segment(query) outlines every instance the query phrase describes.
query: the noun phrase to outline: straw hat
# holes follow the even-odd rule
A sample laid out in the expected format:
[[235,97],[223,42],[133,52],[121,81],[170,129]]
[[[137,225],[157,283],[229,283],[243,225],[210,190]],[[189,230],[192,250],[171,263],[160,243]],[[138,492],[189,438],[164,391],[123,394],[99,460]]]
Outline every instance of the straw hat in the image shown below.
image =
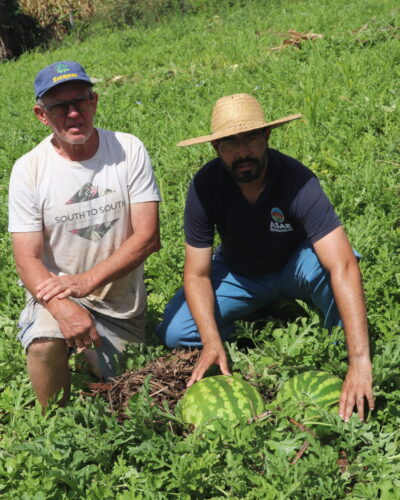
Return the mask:
[[247,94],[242,93],[223,97],[218,99],[213,109],[211,123],[212,134],[189,139],[179,142],[177,146],[187,146],[206,142],[253,130],[267,127],[274,128],[301,117],[301,114],[295,114],[270,122],[266,122],[263,110],[257,100],[253,97]]

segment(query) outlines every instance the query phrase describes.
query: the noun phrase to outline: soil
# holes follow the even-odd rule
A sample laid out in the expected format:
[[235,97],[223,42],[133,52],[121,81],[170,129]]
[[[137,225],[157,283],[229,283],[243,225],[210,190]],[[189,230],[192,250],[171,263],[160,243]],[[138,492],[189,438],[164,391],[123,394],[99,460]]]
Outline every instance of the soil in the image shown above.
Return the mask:
[[134,370],[130,370],[117,377],[113,378],[111,382],[107,383],[88,383],[90,391],[83,394],[91,396],[99,395],[105,398],[109,403],[111,410],[117,413],[120,419],[127,418],[124,414],[130,398],[140,391],[146,379],[149,378],[150,397],[153,399],[153,403],[163,409],[166,402],[172,413],[177,402],[182,396],[186,389],[186,385],[192,371],[198,360],[200,353],[199,349],[191,350],[175,350],[150,362],[142,368]]
[[[108,401],[111,411],[117,414],[118,419],[122,421],[127,418],[125,412],[130,398],[139,392],[148,377],[150,396],[153,400],[153,405],[157,405],[160,409],[164,409],[166,404],[171,413],[174,413],[174,407],[185,391],[187,382],[199,358],[201,350],[196,348],[192,350],[174,350],[167,354],[151,361],[142,368],[128,371],[119,376],[114,378],[108,383],[88,383],[90,392],[82,392],[86,396],[94,396],[99,395]],[[266,402],[271,401],[276,393],[274,388],[261,387],[257,387]],[[251,377],[243,375],[246,380]]]

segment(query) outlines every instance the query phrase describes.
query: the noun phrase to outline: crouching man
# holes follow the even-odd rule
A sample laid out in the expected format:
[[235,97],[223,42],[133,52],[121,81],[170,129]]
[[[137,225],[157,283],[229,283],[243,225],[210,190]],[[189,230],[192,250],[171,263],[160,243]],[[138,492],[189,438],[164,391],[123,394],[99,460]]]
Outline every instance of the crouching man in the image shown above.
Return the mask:
[[[183,287],[166,307],[164,318],[156,331],[167,346],[203,346],[202,353],[187,386],[201,379],[211,364],[217,364],[223,374],[230,374],[223,342],[234,330],[234,322],[270,302],[281,298],[311,300],[323,315],[325,328],[343,324],[348,351],[349,366],[340,401],[340,415],[347,421],[356,406],[360,417],[364,418],[364,401],[373,407],[371,368],[365,305],[358,263],[340,221],[314,174],[298,161],[268,146],[271,130],[301,116],[293,115],[269,122],[265,120],[264,113],[256,99],[246,93],[223,97],[216,102],[212,116],[212,134],[180,142],[181,147],[211,141],[217,157],[205,165],[194,177],[189,188],[185,212],[186,251]],[[216,230],[222,242],[214,254],[213,245]]]

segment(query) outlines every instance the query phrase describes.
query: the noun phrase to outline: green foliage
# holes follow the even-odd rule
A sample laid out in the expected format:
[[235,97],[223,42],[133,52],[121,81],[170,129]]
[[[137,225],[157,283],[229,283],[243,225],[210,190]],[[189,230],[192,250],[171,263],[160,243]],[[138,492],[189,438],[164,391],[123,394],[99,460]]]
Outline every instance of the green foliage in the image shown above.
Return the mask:
[[[54,51],[22,55],[18,61],[1,64],[0,115],[3,126],[0,132],[0,263],[2,274],[0,297],[0,497],[28,499],[114,499],[213,498],[268,499],[397,498],[400,472],[400,311],[399,236],[400,134],[398,117],[400,88],[399,6],[395,0],[332,1],[298,0],[287,2],[258,0],[215,2],[198,0],[184,15],[173,10],[156,24],[139,25],[118,31],[93,26],[94,35],[80,44],[72,36]],[[120,425],[105,401],[79,396],[83,376],[74,373],[72,405],[65,409],[52,408],[44,417],[35,403],[25,370],[25,358],[15,339],[17,319],[24,301],[23,289],[18,286],[7,228],[7,185],[12,164],[48,133],[32,114],[34,74],[45,65],[61,59],[77,59],[97,81],[96,89],[99,94],[98,126],[130,132],[142,138],[150,153],[163,197],[161,208],[162,250],[147,260],[145,271],[149,295],[148,330],[152,345],[128,351],[128,365],[136,368],[164,352],[151,335],[165,305],[182,282],[183,252],[182,218],[185,195],[191,176],[214,154],[209,144],[191,148],[175,148],[176,141],[208,133],[211,108],[218,96],[245,91],[259,98],[269,120],[300,111],[304,119],[272,132],[271,146],[299,159],[317,174],[346,228],[353,246],[361,253],[373,358],[376,408],[362,424],[356,414],[345,424],[335,415],[327,415],[335,436],[324,445],[288,422],[285,412],[276,411],[252,425],[240,425],[227,432],[183,433],[175,417],[152,406],[147,385],[130,403],[128,420]],[[252,323],[238,322],[237,340],[252,342],[254,347],[241,350],[235,342],[227,346],[233,369],[251,377],[269,402],[283,382],[298,373],[314,369],[327,371],[343,379],[347,369],[347,354],[341,329],[327,335],[315,310],[301,302],[303,312],[283,321],[267,313]],[[290,29],[324,34],[324,38],[272,51],[289,35],[276,35]],[[340,474],[336,461],[341,449],[346,451],[350,465]],[[290,464],[306,439],[311,441],[307,451],[294,466]]]
[[100,1],[94,2],[96,19],[103,25],[115,28],[123,28],[134,25],[148,26],[153,25],[161,19],[171,14],[185,13],[189,10],[195,10],[197,4],[202,2],[190,0],[111,0],[106,3]]

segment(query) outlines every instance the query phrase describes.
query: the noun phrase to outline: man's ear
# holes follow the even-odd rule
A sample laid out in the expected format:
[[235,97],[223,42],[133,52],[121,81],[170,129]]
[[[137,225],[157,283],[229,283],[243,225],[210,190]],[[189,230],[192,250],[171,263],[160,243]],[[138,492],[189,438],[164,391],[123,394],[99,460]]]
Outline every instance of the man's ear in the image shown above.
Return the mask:
[[268,128],[265,129],[265,136],[268,142],[269,136],[270,138],[271,131],[272,129],[268,127]]
[[94,109],[95,113],[97,109],[98,98],[98,94],[94,91],[92,92],[93,96]]
[[35,105],[33,109],[34,112],[36,116],[44,125],[49,126],[49,122],[46,114],[44,110],[41,106],[37,105]]
[[215,151],[218,153],[218,145],[217,141],[213,140],[215,141],[211,141],[211,143]]

